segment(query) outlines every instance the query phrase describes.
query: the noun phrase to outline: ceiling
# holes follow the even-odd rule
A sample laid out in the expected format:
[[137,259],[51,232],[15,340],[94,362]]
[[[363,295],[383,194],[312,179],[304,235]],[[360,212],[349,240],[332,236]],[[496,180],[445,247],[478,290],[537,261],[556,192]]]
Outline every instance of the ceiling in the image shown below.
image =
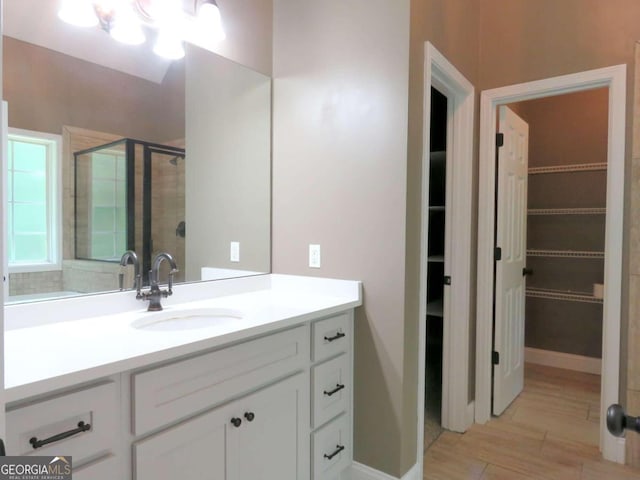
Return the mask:
[[105,32],[98,27],[90,28],[80,28],[67,24],[56,17],[60,0],[4,0],[3,19],[3,33],[7,36],[56,51],[77,58],[157,83],[161,83],[172,62],[153,54],[149,39],[145,44],[137,46],[123,45],[114,40]]

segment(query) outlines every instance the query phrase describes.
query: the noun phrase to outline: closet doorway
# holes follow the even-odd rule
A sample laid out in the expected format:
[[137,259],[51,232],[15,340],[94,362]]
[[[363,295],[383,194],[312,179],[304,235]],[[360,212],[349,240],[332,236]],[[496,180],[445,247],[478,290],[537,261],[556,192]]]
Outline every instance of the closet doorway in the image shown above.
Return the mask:
[[[533,190],[528,215],[529,223],[527,269],[533,269],[533,276],[528,280],[527,309],[528,317],[538,317],[542,325],[532,329],[527,325],[531,350],[544,345],[550,351],[560,348],[558,330],[552,338],[542,339],[541,330],[566,329],[569,335],[582,341],[581,350],[564,340],[564,348],[575,350],[561,357],[561,361],[593,358],[602,350],[602,381],[600,410],[596,415],[601,450],[606,459],[620,461],[624,459],[623,443],[606,433],[603,410],[618,399],[622,262],[622,223],[624,174],[625,90],[626,66],[617,66],[485,91],[481,97],[479,229],[476,377],[476,421],[484,424],[491,416],[492,370],[500,367],[499,345],[493,345],[494,269],[498,258],[494,236],[498,204],[495,196],[496,178],[501,166],[495,161],[500,142],[496,137],[496,115],[500,106],[536,99],[554,101],[549,97],[598,90],[592,95],[601,95],[606,105],[606,145],[600,146],[600,156],[590,161],[580,161],[578,152],[570,162],[554,163],[545,161],[536,167],[533,155],[530,173]],[[596,313],[575,313],[587,323],[569,326],[567,308],[559,305],[570,303],[580,306],[576,309],[593,308]],[[576,152],[592,139],[575,138],[567,144]],[[592,285],[604,279],[604,301],[599,308],[600,288]],[[561,176],[572,174],[575,185],[562,185]],[[560,315],[563,322],[550,323],[549,312]],[[558,302],[554,307],[534,306],[534,302]],[[600,175],[600,181],[578,180],[578,174],[596,179]],[[595,333],[599,340],[585,340],[586,334]],[[562,229],[576,232],[573,236],[562,235]],[[556,120],[564,115],[561,109],[555,109]],[[598,259],[604,262],[603,270],[594,265]],[[604,194],[601,189],[603,172],[606,179]],[[567,276],[566,271],[571,269],[575,272]],[[599,320],[601,327],[592,325]],[[541,183],[543,176],[550,177]]]
[[[420,261],[418,335],[417,447],[418,467],[422,472],[425,440],[425,407],[434,414],[437,428],[463,432],[473,423],[473,401],[470,386],[470,343],[475,338],[470,336],[471,282],[472,224],[473,184],[474,88],[458,70],[427,41],[425,47],[423,140],[422,151]],[[438,114],[439,144],[431,145],[432,100],[440,104],[435,110],[446,111],[446,118]],[[437,229],[439,233],[430,244],[431,236]],[[439,92],[432,98],[432,88]],[[431,364],[427,374],[427,361]],[[427,383],[433,385],[433,392]]]
[[[602,88],[499,106],[496,248],[500,254],[495,263],[496,269],[493,386],[492,414],[500,417],[507,408],[507,417],[517,423],[535,428],[544,424],[552,435],[573,436],[574,440],[597,447],[599,443],[600,378],[602,347],[603,293],[605,251],[608,109],[608,88]],[[561,391],[544,390],[545,374],[550,386],[556,376],[581,379],[588,388],[583,394],[563,397]]]
[[432,86],[431,91],[431,111],[429,163],[424,167],[429,169],[429,188],[427,257],[426,326],[424,432],[424,447],[425,451],[437,438],[442,431],[442,402],[443,332],[445,285],[450,282],[450,277],[446,274],[450,252],[444,250],[448,243],[447,226],[447,188],[447,134],[448,102],[446,97]]

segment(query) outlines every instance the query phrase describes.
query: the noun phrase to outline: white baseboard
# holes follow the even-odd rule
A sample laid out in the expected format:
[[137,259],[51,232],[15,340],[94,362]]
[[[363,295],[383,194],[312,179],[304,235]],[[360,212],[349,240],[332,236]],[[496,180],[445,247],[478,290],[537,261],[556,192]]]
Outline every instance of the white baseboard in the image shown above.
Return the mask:
[[[389,475],[357,462],[353,462],[351,469],[351,480],[398,480],[397,478]],[[420,471],[420,466],[417,462],[400,480],[421,480],[423,477]]]
[[576,371],[601,375],[602,363],[601,359],[565,353],[525,347],[525,362],[566,369]]

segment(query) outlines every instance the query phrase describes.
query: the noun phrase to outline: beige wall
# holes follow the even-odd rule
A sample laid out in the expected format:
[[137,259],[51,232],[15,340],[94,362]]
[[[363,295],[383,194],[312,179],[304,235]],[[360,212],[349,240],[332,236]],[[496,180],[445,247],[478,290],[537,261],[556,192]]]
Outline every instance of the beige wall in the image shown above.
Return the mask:
[[222,16],[225,30],[226,38],[214,51],[220,55],[263,74],[270,76],[272,71],[273,9],[273,0],[217,0]]
[[[355,460],[398,476],[401,469],[403,394],[404,331],[403,326],[407,123],[409,22],[409,0],[331,0],[320,2],[293,0],[274,0],[273,217],[273,272],[363,280],[365,306],[357,310],[355,325]],[[308,247],[310,243],[321,244],[322,269],[308,269]]]
[[7,37],[3,41],[3,96],[9,106],[9,127],[61,134],[63,125],[71,125],[148,141],[162,142],[172,139],[184,137],[184,62],[174,62],[161,85],[74,58],[60,53]]
[[[634,416],[640,415],[640,217],[638,213],[640,209],[640,43],[637,43],[635,49],[634,87],[633,117],[632,168],[631,179],[631,206],[630,231],[629,320],[627,344],[628,346],[627,391],[620,397],[627,410],[627,414]],[[627,463],[640,467],[640,435],[629,433],[627,437],[626,451],[627,455]]]
[[[199,280],[201,266],[261,272],[270,272],[270,266],[271,85],[270,78],[199,48],[189,48],[187,59],[187,119],[186,142],[188,166],[186,170],[186,270],[187,280]],[[230,262],[230,241],[240,242],[240,262]]]

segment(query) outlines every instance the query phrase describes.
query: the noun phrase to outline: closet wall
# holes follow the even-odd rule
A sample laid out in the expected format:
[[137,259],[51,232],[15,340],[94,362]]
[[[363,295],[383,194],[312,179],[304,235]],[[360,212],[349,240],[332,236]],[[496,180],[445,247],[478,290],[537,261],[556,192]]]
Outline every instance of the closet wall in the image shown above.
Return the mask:
[[599,89],[590,91],[524,102],[515,105],[518,114],[530,125],[529,152],[527,255],[527,267],[534,271],[527,278],[525,345],[530,348],[601,358],[602,330],[602,300],[593,296],[593,285],[603,283],[605,225],[607,124],[608,89]]

